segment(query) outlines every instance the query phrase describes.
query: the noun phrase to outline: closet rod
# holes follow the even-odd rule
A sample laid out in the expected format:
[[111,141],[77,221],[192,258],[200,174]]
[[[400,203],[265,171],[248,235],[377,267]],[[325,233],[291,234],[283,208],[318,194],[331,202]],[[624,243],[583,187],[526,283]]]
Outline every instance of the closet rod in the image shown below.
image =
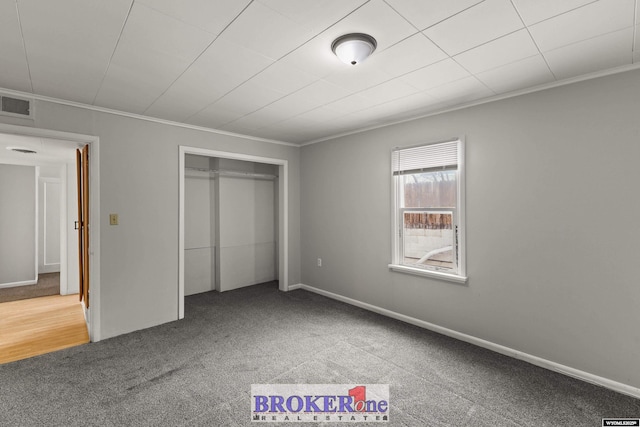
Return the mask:
[[187,170],[212,173],[219,176],[234,177],[248,178],[271,179],[276,179],[278,175],[268,174],[264,174],[252,172],[245,172],[225,170],[212,170],[204,168],[186,167],[185,166],[185,170]]

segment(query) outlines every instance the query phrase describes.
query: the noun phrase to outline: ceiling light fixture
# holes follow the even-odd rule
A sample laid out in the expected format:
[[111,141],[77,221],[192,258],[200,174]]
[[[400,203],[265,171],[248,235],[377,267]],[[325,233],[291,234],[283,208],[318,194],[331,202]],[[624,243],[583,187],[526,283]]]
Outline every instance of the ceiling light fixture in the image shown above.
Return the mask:
[[19,147],[6,147],[6,149],[12,151],[21,153],[26,154],[34,154],[38,153],[36,151],[25,148]]
[[351,33],[339,37],[332,43],[331,48],[335,55],[345,64],[356,65],[363,61],[374,52],[377,46],[376,40],[370,35],[359,33]]

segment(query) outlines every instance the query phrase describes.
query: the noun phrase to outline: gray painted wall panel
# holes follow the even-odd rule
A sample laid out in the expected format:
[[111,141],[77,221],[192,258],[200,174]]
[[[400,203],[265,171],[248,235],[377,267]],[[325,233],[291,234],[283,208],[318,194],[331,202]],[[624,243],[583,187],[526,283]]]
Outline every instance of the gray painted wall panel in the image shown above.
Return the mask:
[[[101,235],[101,339],[175,320],[178,314],[178,146],[183,145],[288,160],[290,168],[289,229],[289,283],[300,283],[299,238],[299,150],[294,147],[267,143],[231,136],[204,132],[40,101],[36,101],[38,114],[32,125],[39,128],[93,135],[100,137]],[[119,226],[108,226],[109,213],[119,213]],[[1,117],[0,123],[16,123]]]
[[[301,148],[301,203],[302,283],[413,317],[632,386],[640,387],[640,372],[637,368],[640,291],[635,267],[640,249],[640,199],[637,187],[640,182],[640,121],[640,71],[632,71],[387,127]],[[391,259],[390,202],[390,152],[393,147],[445,139],[454,136],[466,136],[467,269],[469,284],[462,285],[387,271]],[[323,267],[315,265],[318,257],[323,257]]]
[[36,184],[35,167],[4,164],[0,164],[0,285],[5,284],[28,281],[34,281],[36,277]]

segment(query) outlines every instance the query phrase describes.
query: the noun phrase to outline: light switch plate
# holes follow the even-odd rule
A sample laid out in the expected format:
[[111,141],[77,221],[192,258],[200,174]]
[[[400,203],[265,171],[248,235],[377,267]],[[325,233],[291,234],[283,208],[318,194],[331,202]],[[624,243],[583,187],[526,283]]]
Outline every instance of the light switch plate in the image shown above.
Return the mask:
[[118,225],[118,214],[111,214],[109,215],[110,225]]

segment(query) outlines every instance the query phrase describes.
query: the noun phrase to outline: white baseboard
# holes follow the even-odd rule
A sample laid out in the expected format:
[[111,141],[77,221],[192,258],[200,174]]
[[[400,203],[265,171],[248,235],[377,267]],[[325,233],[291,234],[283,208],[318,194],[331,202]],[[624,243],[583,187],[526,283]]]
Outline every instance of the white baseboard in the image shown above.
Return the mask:
[[304,285],[300,283],[297,284],[289,285],[287,289],[289,291],[290,291],[303,288]]
[[35,280],[30,280],[18,282],[15,282],[0,284],[0,288],[7,288],[16,287],[20,286],[33,285],[37,284],[37,279]]
[[448,336],[466,342],[488,349],[507,356],[522,360],[537,366],[569,376],[583,381],[601,386],[636,398],[640,398],[640,388],[638,388],[576,369],[491,342],[469,335],[446,328],[421,320],[337,294],[303,284],[289,285],[289,290],[302,289],[315,293],[392,318]]

